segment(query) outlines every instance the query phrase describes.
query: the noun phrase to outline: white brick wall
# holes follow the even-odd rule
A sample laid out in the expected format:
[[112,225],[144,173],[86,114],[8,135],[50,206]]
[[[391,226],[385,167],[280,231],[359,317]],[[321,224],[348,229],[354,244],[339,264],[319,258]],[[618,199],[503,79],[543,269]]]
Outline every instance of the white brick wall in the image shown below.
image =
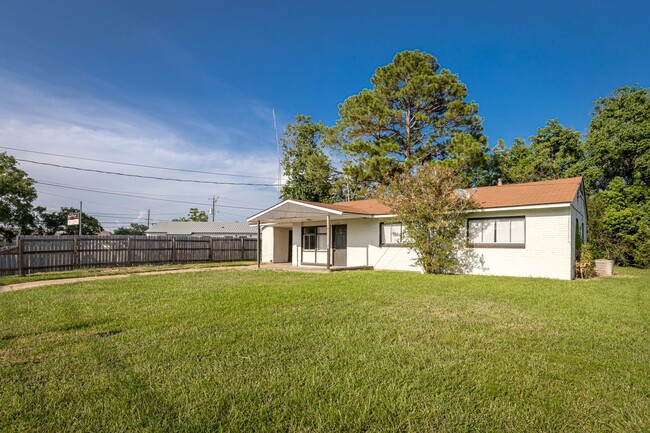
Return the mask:
[[475,248],[471,249],[483,263],[473,269],[472,274],[534,277],[544,277],[562,279],[571,279],[573,271],[571,225],[569,207],[541,209],[519,211],[510,211],[484,212],[475,215],[479,217],[525,216],[526,232],[525,248]]
[[[586,213],[584,202],[580,197],[571,206],[537,209],[479,212],[473,215],[477,217],[491,217],[524,216],[526,220],[526,239],[525,248],[473,248],[468,250],[477,260],[478,264],[469,273],[475,274],[570,279],[574,277],[574,254],[575,218],[586,224]],[[379,270],[400,270],[421,271],[420,267],[415,265],[416,253],[403,247],[379,246],[380,219],[361,218],[356,219],[332,221],[332,224],[347,224],[347,266],[371,266]],[[296,222],[293,226],[293,264],[297,266],[301,265],[301,224]],[[263,245],[263,261],[273,260],[273,229],[267,228],[262,231]],[[326,264],[326,254],[320,251],[316,256],[317,263]],[[313,226],[324,225],[325,221],[311,221],[303,226]],[[288,242],[283,234],[281,242]],[[311,256],[305,262],[313,263]],[[285,255],[285,251],[275,253]]]

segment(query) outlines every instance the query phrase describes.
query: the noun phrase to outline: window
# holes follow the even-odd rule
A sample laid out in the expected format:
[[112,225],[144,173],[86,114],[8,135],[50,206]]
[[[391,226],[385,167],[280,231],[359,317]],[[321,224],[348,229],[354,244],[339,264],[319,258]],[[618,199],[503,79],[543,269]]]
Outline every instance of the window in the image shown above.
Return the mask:
[[403,237],[404,233],[402,223],[380,223],[380,245],[389,244],[399,244],[403,242]]
[[308,250],[314,250],[316,246],[316,227],[303,227],[303,249]]
[[327,228],[324,226],[320,227],[303,227],[303,250],[318,250],[323,251],[327,250]]
[[509,217],[511,218],[473,219],[468,219],[468,228],[467,238],[471,245],[475,247],[518,247],[523,248],[525,245],[525,217]]
[[321,251],[323,251],[327,250],[327,228],[325,227],[317,227],[317,249]]

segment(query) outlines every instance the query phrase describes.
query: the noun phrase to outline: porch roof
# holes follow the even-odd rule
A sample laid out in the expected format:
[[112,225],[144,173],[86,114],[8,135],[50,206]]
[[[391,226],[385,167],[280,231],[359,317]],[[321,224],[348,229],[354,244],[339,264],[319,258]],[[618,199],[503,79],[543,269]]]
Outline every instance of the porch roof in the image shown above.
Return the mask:
[[350,202],[344,202],[329,204],[303,201],[290,199],[277,204],[247,219],[248,223],[274,223],[286,221],[301,221],[315,219],[323,219],[328,215],[340,218],[344,218],[364,216],[383,216],[392,214],[390,208],[373,199]]

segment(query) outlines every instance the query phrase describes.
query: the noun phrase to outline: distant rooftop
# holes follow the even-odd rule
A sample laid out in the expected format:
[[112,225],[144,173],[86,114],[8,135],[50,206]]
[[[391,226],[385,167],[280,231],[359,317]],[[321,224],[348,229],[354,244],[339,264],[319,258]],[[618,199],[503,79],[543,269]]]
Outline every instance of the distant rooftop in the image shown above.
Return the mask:
[[147,234],[174,235],[191,235],[196,234],[215,235],[256,235],[257,228],[252,226],[245,222],[190,222],[171,221],[167,222],[159,222],[150,227],[146,232]]

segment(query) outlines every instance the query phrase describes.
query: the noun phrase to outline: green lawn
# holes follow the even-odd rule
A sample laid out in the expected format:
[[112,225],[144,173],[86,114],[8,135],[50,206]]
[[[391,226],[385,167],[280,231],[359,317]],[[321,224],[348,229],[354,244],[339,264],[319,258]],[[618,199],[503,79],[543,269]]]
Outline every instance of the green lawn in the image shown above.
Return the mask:
[[228,270],[213,272],[133,277],[0,293],[0,431],[170,431],[415,431],[481,432],[564,431],[650,431],[650,271],[623,270],[621,277],[573,282],[534,279],[458,276],[429,276],[412,273],[348,272],[325,274]]

